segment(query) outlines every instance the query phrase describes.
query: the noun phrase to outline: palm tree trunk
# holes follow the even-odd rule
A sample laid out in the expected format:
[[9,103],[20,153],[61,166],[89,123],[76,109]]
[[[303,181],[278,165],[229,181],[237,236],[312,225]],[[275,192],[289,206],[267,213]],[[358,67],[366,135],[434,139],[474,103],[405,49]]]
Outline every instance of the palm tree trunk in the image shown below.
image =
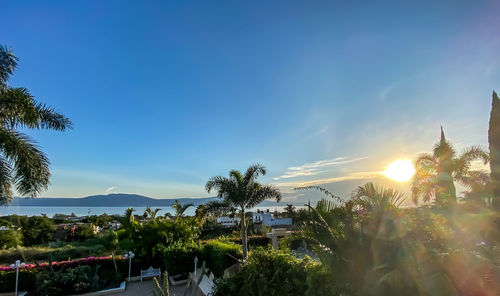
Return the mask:
[[247,241],[246,226],[245,211],[243,206],[241,209],[241,227],[242,245],[243,261],[246,261],[248,255],[247,254]]
[[116,265],[115,255],[113,251],[112,254],[112,258],[114,266],[115,272],[117,272],[117,263]]
[[453,171],[454,167],[453,162],[451,158],[447,157],[441,159],[439,164],[436,169],[437,173],[436,203],[437,205],[446,209],[454,209],[457,204],[456,189],[454,184]]

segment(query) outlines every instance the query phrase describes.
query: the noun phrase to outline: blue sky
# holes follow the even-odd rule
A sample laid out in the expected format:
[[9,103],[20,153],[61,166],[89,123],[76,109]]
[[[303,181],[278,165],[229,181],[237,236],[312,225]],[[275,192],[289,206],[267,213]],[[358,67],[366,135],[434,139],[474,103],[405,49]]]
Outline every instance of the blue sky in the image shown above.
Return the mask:
[[261,181],[277,183],[291,200],[301,196],[289,190],[292,186],[312,182],[344,195],[367,179],[406,189],[409,184],[397,184],[379,175],[386,165],[397,158],[414,158],[417,153],[430,150],[439,137],[439,125],[443,125],[447,135],[459,149],[472,144],[487,145],[487,127],[492,89],[500,90],[500,33],[499,4],[494,1],[372,1],[368,3],[337,1],[2,1],[0,42],[13,48],[22,61],[9,84],[27,87],[37,99],[55,107],[73,120],[75,129],[66,133],[43,131],[30,132],[48,154],[52,163],[52,186],[42,196],[75,197],[113,192],[137,193],[159,198],[208,196],[203,187],[208,178],[258,162],[268,166],[268,175]]

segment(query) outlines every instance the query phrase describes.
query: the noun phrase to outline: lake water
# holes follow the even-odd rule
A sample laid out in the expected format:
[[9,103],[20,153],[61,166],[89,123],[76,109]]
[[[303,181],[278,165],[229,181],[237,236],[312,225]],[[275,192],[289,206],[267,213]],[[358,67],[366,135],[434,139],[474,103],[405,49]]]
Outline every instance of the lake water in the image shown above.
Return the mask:
[[[109,215],[124,215],[125,211],[128,207],[42,207],[0,206],[0,216],[4,216],[16,214],[16,215],[37,216],[44,214],[51,218],[57,213],[69,215],[73,213],[77,216],[81,216],[94,215],[100,215],[105,213]],[[284,211],[285,206],[276,206],[272,207],[256,207],[252,209],[253,211],[260,210],[266,211],[268,209],[273,212],[275,211],[282,212]],[[153,209],[160,208],[161,210],[157,215],[164,215],[167,213],[174,214],[175,210],[170,207],[153,207]],[[134,214],[138,215],[142,215],[147,207],[134,207]],[[192,217],[195,213],[195,207],[191,207],[186,210],[185,214]],[[301,208],[300,206],[295,208]]]

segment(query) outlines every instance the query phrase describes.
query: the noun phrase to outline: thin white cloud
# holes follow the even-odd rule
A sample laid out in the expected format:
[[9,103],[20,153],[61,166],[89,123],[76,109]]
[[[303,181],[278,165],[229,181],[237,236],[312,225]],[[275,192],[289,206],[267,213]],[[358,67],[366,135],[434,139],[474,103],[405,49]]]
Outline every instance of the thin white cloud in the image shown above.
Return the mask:
[[118,188],[114,186],[109,186],[111,187],[108,187],[105,191],[106,194],[115,193],[115,190]]
[[331,159],[316,161],[317,162],[307,163],[300,166],[289,167],[286,172],[282,175],[278,177],[272,178],[275,180],[286,179],[304,176],[311,176],[326,172],[327,172],[328,167],[344,164],[355,162],[361,160],[368,158],[366,157],[351,158],[345,157],[339,157]]
[[401,83],[398,81],[386,87],[380,92],[379,97],[381,100],[385,100],[390,93]]
[[313,134],[314,138],[316,136],[319,136],[325,133],[329,128],[329,127],[330,126],[326,125],[324,126],[319,130]]
[[328,178],[319,179],[310,181],[283,182],[278,182],[274,183],[276,186],[281,187],[296,188],[294,187],[311,186],[325,184],[353,180],[363,180],[370,179],[378,177],[383,176],[383,171],[369,171],[367,172],[359,172],[349,173],[348,175]]

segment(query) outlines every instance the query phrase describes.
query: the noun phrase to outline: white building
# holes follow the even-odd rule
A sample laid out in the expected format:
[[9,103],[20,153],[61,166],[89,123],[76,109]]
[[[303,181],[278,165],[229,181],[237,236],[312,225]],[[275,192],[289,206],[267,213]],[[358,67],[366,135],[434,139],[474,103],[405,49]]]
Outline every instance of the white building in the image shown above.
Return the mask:
[[253,213],[253,222],[256,223],[262,223],[267,226],[285,226],[292,225],[293,223],[292,218],[274,218],[273,214],[268,212],[256,212],[258,213]]
[[115,230],[117,230],[121,228],[121,223],[115,220],[114,220],[110,223],[110,227]]
[[235,217],[233,218],[224,216],[222,217],[218,217],[217,219],[217,223],[221,224],[225,227],[233,227],[237,225],[241,222],[241,218]]

